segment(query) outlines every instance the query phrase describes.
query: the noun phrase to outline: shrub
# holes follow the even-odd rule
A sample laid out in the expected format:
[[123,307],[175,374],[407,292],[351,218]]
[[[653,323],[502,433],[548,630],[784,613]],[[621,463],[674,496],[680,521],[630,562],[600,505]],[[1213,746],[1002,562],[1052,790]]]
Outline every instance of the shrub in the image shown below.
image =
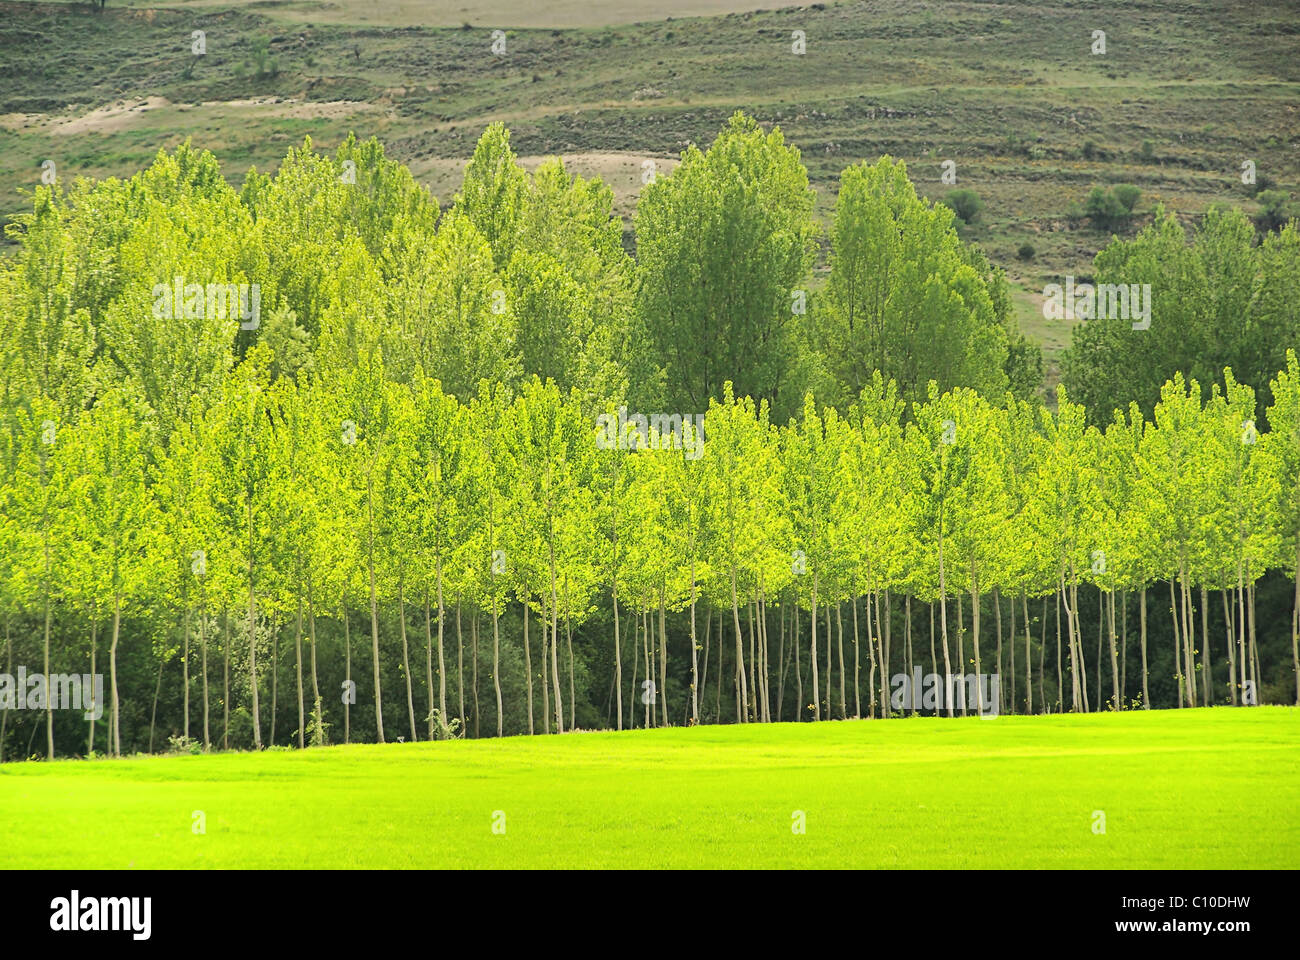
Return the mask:
[[1141,155],[1144,159],[1151,160],[1154,156],[1154,146],[1151,140],[1147,139],[1142,141],[1140,149]]
[[957,217],[967,224],[972,224],[979,216],[983,208],[982,202],[975,191],[963,188],[951,191],[945,196],[943,202],[952,209]]
[[1017,255],[1020,260],[1025,261],[1032,260],[1036,253],[1034,246],[1027,241],[1020,244],[1017,251]]
[[1266,190],[1259,193],[1256,198],[1262,207],[1260,213],[1254,217],[1257,228],[1264,232],[1279,229],[1290,219],[1300,217],[1300,210],[1287,191],[1281,190]]
[[1094,186],[1085,200],[1084,213],[1097,225],[1105,229],[1111,229],[1127,220],[1129,212],[1117,198],[1114,192],[1101,186]]
[[1136,205],[1140,196],[1141,192],[1139,188],[1130,184],[1118,184],[1113,187],[1112,191],[1116,199],[1119,203],[1126,211],[1131,213]]
[[181,735],[181,736],[168,736],[169,749],[168,753],[179,754],[187,754],[195,755],[203,753],[203,746],[194,738]]

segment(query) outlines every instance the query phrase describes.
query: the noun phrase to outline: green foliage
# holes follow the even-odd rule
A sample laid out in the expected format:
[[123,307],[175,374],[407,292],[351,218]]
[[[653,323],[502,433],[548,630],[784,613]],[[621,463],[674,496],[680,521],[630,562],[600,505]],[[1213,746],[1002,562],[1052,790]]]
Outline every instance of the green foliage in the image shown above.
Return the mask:
[[1255,197],[1261,208],[1255,219],[1257,227],[1263,232],[1277,231],[1290,221],[1300,217],[1300,206],[1292,198],[1288,191],[1277,189],[1260,191]]
[[943,200],[944,204],[953,210],[956,216],[966,224],[971,225],[977,221],[983,209],[983,202],[975,191],[967,188],[961,188],[947,192]]
[[1141,190],[1136,186],[1129,184],[1117,184],[1110,189],[1116,200],[1127,213],[1132,213],[1141,195]]

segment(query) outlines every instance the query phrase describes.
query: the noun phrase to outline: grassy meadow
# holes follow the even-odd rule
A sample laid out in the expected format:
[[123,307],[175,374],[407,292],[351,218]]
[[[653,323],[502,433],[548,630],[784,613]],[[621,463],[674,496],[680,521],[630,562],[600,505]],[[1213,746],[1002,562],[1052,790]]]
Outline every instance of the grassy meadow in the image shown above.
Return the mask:
[[[640,868],[1223,868],[1300,866],[1300,719],[1295,708],[1262,707],[964,719],[931,718],[684,728],[411,744],[335,746],[306,750],[0,765],[0,866],[88,868]],[[795,811],[803,811],[807,832],[793,831]],[[1095,811],[1105,812],[1105,833],[1094,832]]]

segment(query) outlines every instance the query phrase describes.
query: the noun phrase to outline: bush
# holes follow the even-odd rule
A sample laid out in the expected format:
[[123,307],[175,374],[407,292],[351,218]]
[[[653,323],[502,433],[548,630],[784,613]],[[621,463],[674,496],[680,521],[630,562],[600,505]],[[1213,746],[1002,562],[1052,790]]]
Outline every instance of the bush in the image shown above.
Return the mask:
[[1281,190],[1266,190],[1259,193],[1256,198],[1261,206],[1261,212],[1254,218],[1257,228],[1264,232],[1279,229],[1290,219],[1300,217],[1300,210],[1287,191]]
[[169,748],[168,752],[174,754],[185,754],[195,755],[203,753],[203,745],[194,738],[181,735],[168,737]]
[[1097,149],[1095,143],[1091,141],[1086,141],[1082,147],[1082,154],[1085,159],[1091,160],[1095,158],[1097,154]]
[[1129,212],[1117,198],[1114,192],[1101,186],[1094,186],[1085,200],[1084,212],[1095,224],[1104,229],[1111,229],[1127,220]]
[[1131,213],[1136,205],[1141,193],[1140,189],[1133,185],[1129,184],[1118,184],[1111,189],[1116,199],[1125,210]]
[[1018,258],[1023,261],[1031,260],[1036,256],[1036,251],[1033,245],[1026,241],[1021,244],[1018,248],[1017,253]]
[[1154,146],[1151,140],[1147,139],[1142,141],[1140,149],[1141,155],[1144,159],[1151,160],[1154,156]]
[[949,192],[943,200],[944,204],[950,207],[958,218],[968,225],[974,223],[979,216],[983,208],[982,202],[975,191],[968,189],[958,189]]

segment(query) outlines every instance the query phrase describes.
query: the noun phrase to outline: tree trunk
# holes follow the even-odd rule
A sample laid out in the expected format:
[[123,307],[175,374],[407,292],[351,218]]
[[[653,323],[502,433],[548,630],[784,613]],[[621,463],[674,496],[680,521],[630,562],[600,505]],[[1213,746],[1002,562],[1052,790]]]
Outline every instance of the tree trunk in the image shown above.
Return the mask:
[[[571,731],[576,729],[576,706],[574,661],[570,612],[570,599],[567,572],[565,582],[565,602],[566,640],[568,659],[569,691],[569,700],[570,720],[569,727]],[[694,633],[692,628],[692,641],[694,638]]]
[[248,604],[249,662],[252,708],[252,721],[255,749],[260,750],[262,746],[256,662],[256,613],[254,587],[252,505],[251,497],[247,502],[248,564]]
[[458,591],[456,601],[456,628],[458,652],[458,683],[457,687],[460,724],[462,733],[466,730],[466,716],[464,692],[463,645],[462,616],[461,597]]
[[[738,712],[737,723],[743,723],[747,722],[743,705],[748,703],[748,687],[744,662],[743,639],[738,607],[737,580],[736,568],[733,562],[730,568],[731,575],[730,580],[733,616],[735,634],[736,672],[741,708]],[[814,674],[814,692],[816,692],[816,680]],[[814,576],[814,592],[816,582]]]
[[522,602],[523,606],[523,636],[527,683],[528,731],[531,736],[535,734],[534,720],[533,669],[531,658],[529,627],[529,605],[525,598]]
[[201,602],[200,619],[200,638],[202,665],[203,699],[203,712],[204,748],[205,752],[210,751],[210,703],[208,661],[208,648],[206,634],[206,595]]
[[800,636],[800,623],[799,619],[800,609],[797,593],[796,592],[794,611],[793,640],[797,687],[797,705],[796,720],[802,722],[805,717],[805,705],[803,701],[803,687],[801,663]]
[[942,509],[940,515],[939,547],[940,615],[943,655],[945,671],[944,697],[947,713],[950,718],[954,716],[951,699],[948,694],[951,689],[951,668],[947,624],[946,597],[946,586],[943,548],[944,544]]
[[182,662],[183,672],[183,715],[182,734],[185,740],[189,740],[190,707],[189,684],[189,646],[191,627],[191,611],[188,601],[186,601],[184,613]]
[[351,676],[350,635],[349,614],[346,602],[346,592],[341,596],[341,615],[345,637],[345,679],[349,695],[344,698],[345,728],[345,744],[350,744],[350,709],[353,690]]
[[621,731],[623,727],[622,714],[622,667],[620,629],[617,584],[617,574],[615,573],[612,595],[614,622],[615,672],[616,704],[617,729]]
[[1120,684],[1118,653],[1116,642],[1115,613],[1114,591],[1108,591],[1108,598],[1110,658],[1112,673],[1112,693],[1114,703],[1112,709],[1118,711],[1123,709],[1123,705]]
[[1210,645],[1208,623],[1208,590],[1206,584],[1201,584],[1201,591],[1202,649],[1201,659],[1204,675],[1201,687],[1202,705],[1209,707],[1213,683],[1213,672],[1209,649]]
[[110,667],[112,706],[112,749],[115,756],[121,757],[120,732],[120,704],[117,680],[117,650],[120,633],[120,614],[121,596],[119,592],[114,599],[114,608],[113,631],[110,652]]
[[413,698],[413,688],[409,654],[409,645],[407,633],[407,623],[405,613],[404,582],[399,579],[398,588],[398,606],[400,630],[403,652],[403,667],[408,707],[408,716],[412,742],[418,742],[418,728],[414,711]]
[[311,672],[313,695],[314,713],[317,724],[324,724],[324,704],[320,694],[317,663],[317,640],[315,626],[312,582],[309,576],[308,581],[307,601],[308,605],[308,633],[311,656]]
[[229,608],[223,608],[223,746],[223,750],[229,750],[230,683],[230,642],[231,638],[229,622]]
[[855,716],[861,719],[860,692],[860,635],[857,602],[857,596],[855,592],[851,599],[852,605],[852,623],[853,633],[854,667]]
[[1143,585],[1140,592],[1140,639],[1142,670],[1142,703],[1143,709],[1150,710],[1150,699],[1148,687],[1147,638],[1147,587]]
[[[93,683],[96,672],[97,636],[98,617],[96,608],[92,606],[91,626],[92,630],[91,635],[90,675]],[[102,704],[95,702],[92,694],[91,709],[91,717],[88,722],[88,735],[87,758],[94,753],[95,726],[94,711],[96,707],[102,709]],[[0,762],[3,762],[3,731],[0,727]],[[205,735],[205,749],[206,747],[206,733]]]
[[[698,708],[698,687],[700,680],[698,669],[698,646],[696,634],[696,571],[694,549],[692,548],[691,568],[690,599],[690,634],[692,657],[691,708],[691,725],[698,725],[699,721]],[[782,650],[784,645],[784,618],[782,624]],[[706,639],[708,630],[706,623]],[[780,708],[778,704],[778,713]]]
[[302,635],[302,604],[301,597],[298,599],[295,632],[296,680],[298,715],[298,740],[300,749],[304,749],[306,744],[305,734],[306,718],[305,719],[301,639]]

